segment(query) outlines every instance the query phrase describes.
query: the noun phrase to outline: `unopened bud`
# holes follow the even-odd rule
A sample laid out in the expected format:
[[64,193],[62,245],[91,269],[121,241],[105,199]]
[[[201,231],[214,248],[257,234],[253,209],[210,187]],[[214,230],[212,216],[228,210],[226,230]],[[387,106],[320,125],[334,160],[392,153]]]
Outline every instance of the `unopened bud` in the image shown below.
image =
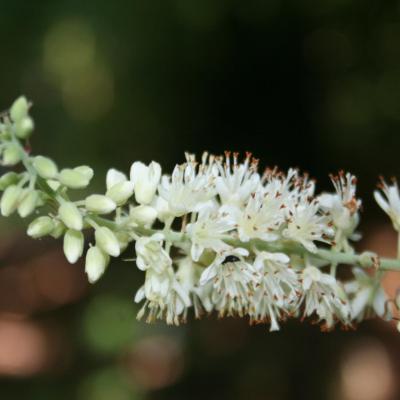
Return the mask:
[[121,254],[128,246],[128,245],[132,239],[131,240],[131,236],[128,233],[119,231],[120,232],[116,232],[115,235],[119,243]]
[[87,210],[98,214],[107,214],[115,210],[116,206],[115,202],[111,199],[106,196],[97,194],[95,194],[88,196],[85,200],[85,206]]
[[83,219],[81,213],[78,208],[74,203],[70,202],[64,202],[59,208],[59,216],[61,220],[68,228],[80,231],[83,227]]
[[59,175],[59,181],[64,185],[70,188],[75,189],[85,188],[89,183],[90,179],[88,179],[86,175],[74,169],[62,169]]
[[135,197],[137,202],[141,204],[149,204],[153,199],[155,195],[161,176],[161,166],[157,163],[153,161],[147,166],[140,162],[134,162],[131,167],[130,176],[131,180],[134,185]]
[[63,247],[64,252],[67,259],[69,263],[73,264],[81,257],[83,253],[84,243],[84,237],[82,232],[70,229],[65,233]]
[[103,274],[109,262],[109,256],[96,246],[89,248],[86,255],[85,271],[88,276],[89,283],[95,283]]
[[20,96],[19,98],[15,100],[10,109],[10,113],[11,119],[15,122],[19,121],[26,117],[28,115],[29,105],[27,100],[25,96]]
[[27,139],[32,133],[34,129],[34,122],[32,118],[28,116],[17,122],[16,123],[15,128],[15,132],[18,138],[23,139]]
[[57,176],[58,172],[58,169],[54,161],[49,158],[41,156],[36,156],[33,161],[33,165],[35,169],[40,176],[45,179],[53,179]]
[[51,233],[54,227],[54,224],[51,218],[47,216],[41,216],[36,219],[30,223],[28,227],[27,234],[33,238],[39,238],[47,235]]
[[6,188],[0,202],[0,210],[2,215],[6,217],[11,215],[18,208],[19,202],[20,197],[22,193],[22,188],[19,188],[21,187],[15,185],[11,185]]
[[171,213],[168,202],[166,200],[159,196],[157,196],[152,203],[152,206],[156,209],[157,213],[157,217],[160,221],[164,222],[169,218],[171,217]]
[[96,245],[108,254],[114,257],[118,257],[120,254],[120,246],[118,240],[113,232],[109,228],[105,227],[101,227],[96,229],[95,233]]
[[0,190],[4,190],[9,186],[16,183],[20,180],[20,176],[16,173],[12,171],[13,172],[8,172],[1,176],[0,179]]
[[157,217],[157,211],[153,207],[145,205],[139,205],[141,206],[134,207],[130,209],[130,216],[133,221],[140,225],[148,226],[152,225]]
[[26,194],[25,194],[18,207],[18,213],[20,217],[24,218],[31,214],[35,209],[38,204],[39,200],[39,193],[35,190],[28,190]]
[[9,166],[13,166],[21,161],[21,151],[17,145],[13,143],[9,144],[8,144],[3,153],[3,165]]
[[79,166],[73,169],[76,171],[80,173],[84,176],[85,176],[88,181],[89,181],[93,178],[94,174],[94,172],[92,168],[84,165],[85,166]]
[[127,181],[127,178],[125,174],[115,169],[112,168],[108,170],[106,177],[106,184],[107,190],[119,183]]
[[108,197],[114,201],[117,205],[123,205],[133,194],[134,189],[133,184],[129,181],[124,181],[116,184],[107,190],[106,195]]
[[53,219],[54,227],[50,235],[51,236],[55,239],[57,239],[61,237],[65,232],[66,228],[64,224],[64,223],[57,219],[55,220],[54,221]]

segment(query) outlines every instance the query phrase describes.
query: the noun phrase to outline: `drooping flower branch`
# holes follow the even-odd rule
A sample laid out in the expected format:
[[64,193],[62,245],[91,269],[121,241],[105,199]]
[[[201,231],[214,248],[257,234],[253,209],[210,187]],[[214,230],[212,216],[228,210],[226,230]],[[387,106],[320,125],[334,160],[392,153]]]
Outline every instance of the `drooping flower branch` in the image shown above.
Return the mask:
[[[278,330],[281,322],[289,318],[301,318],[320,323],[323,329],[330,329],[337,323],[349,327],[371,315],[390,320],[392,316],[390,304],[380,283],[385,270],[400,270],[400,259],[384,259],[371,252],[356,254],[352,244],[361,237],[357,230],[361,200],[356,197],[356,178],[349,173],[341,172],[332,178],[334,193],[315,194],[315,182],[292,168],[285,174],[276,168],[258,172],[258,161],[248,153],[242,162],[236,153],[226,152],[224,156],[203,155],[200,161],[188,153],[184,163],[176,166],[171,175],[163,175],[159,163],[133,162],[129,176],[112,168],[107,172],[105,193],[93,194],[83,199],[72,199],[72,191],[88,187],[94,171],[88,166],[60,169],[50,158],[31,155],[23,143],[32,133],[35,124],[29,115],[30,104],[21,96],[0,119],[0,146],[2,165],[12,167],[22,163],[22,172],[8,172],[0,177],[0,188],[3,192],[0,204],[1,215],[8,216],[16,212],[23,218],[35,215],[26,232],[35,239],[48,235],[63,239],[64,253],[69,263],[75,263],[86,253],[85,271],[90,282],[94,283],[103,275],[112,257],[118,257],[126,250],[134,255],[137,267],[145,273],[144,283],[136,293],[135,301],[144,303],[137,317],[151,321],[162,319],[172,325],[185,321],[191,309],[196,317],[215,311],[220,316],[235,316],[248,317],[251,323],[268,323],[271,330]],[[389,185],[382,181],[381,190],[375,192],[376,201],[390,217],[396,230],[400,231],[400,194],[396,183]],[[348,265],[353,277],[344,281],[337,276],[338,265]],[[94,242],[86,250],[84,230],[94,229]]]

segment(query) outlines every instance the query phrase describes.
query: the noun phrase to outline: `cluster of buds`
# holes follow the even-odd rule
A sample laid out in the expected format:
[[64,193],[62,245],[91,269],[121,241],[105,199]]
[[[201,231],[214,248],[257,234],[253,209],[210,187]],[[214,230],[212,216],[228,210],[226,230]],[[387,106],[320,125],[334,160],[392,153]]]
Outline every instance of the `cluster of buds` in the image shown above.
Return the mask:
[[[60,169],[50,158],[30,155],[21,142],[28,138],[34,126],[29,113],[29,104],[23,96],[13,104],[9,112],[2,115],[0,123],[0,146],[3,165],[10,166],[22,163],[22,172],[9,172],[0,177],[0,188],[3,192],[0,204],[1,214],[6,217],[17,211],[22,218],[35,215],[27,230],[29,237],[38,238],[48,235],[63,239],[64,254],[70,263],[75,263],[85,254],[85,271],[92,284],[104,274],[111,257],[119,257],[124,250],[133,255],[138,269],[144,272],[144,282],[137,292],[134,301],[144,303],[137,316],[150,322],[160,318],[170,324],[178,324],[186,320],[191,309],[196,317],[215,311],[220,316],[234,316],[247,317],[251,323],[267,323],[271,330],[278,330],[281,322],[289,318],[305,319],[320,324],[322,329],[329,330],[339,323],[344,327],[351,327],[368,317],[377,316],[388,320],[393,318],[391,303],[381,286],[381,278],[386,269],[400,270],[400,260],[381,259],[372,253],[357,254],[352,245],[361,237],[357,230],[361,202],[356,196],[356,178],[349,173],[341,172],[332,178],[334,192],[316,194],[314,180],[292,168],[285,174],[276,168],[258,172],[258,161],[249,154],[241,161],[238,155],[226,152],[224,156],[203,155],[199,162],[190,154],[186,154],[186,162],[175,167],[171,175],[163,173],[158,163],[133,162],[129,175],[111,168],[106,175],[106,192],[90,195],[83,199],[71,199],[71,191],[88,187],[94,171],[88,166]],[[376,201],[390,217],[396,230],[400,230],[400,197],[397,184],[388,185],[382,181],[382,192],[375,192]],[[345,280],[339,279],[336,268],[345,264],[353,274]],[[94,230],[94,243],[85,244],[84,230]]]

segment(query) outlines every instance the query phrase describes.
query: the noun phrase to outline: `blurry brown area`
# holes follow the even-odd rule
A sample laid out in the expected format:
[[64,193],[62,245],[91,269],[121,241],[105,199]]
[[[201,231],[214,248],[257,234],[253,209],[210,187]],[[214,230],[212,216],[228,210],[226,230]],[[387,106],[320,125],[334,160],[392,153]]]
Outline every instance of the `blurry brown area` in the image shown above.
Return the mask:
[[28,376],[48,371],[56,371],[64,368],[69,357],[69,345],[61,326],[54,322],[42,321],[34,317],[40,314],[77,301],[84,296],[87,289],[87,284],[83,272],[82,266],[72,266],[67,263],[60,248],[55,250],[46,243],[38,243],[34,251],[29,242],[24,237],[16,236],[3,241],[0,251],[0,261],[2,265],[0,269],[0,374],[20,376]]

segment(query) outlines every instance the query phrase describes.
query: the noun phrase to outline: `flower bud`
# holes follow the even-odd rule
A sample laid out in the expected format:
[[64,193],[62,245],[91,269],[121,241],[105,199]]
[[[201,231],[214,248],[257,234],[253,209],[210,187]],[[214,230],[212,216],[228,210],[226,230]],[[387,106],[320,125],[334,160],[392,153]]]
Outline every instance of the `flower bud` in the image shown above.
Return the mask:
[[65,225],[60,220],[56,219],[57,220],[53,220],[54,226],[54,227],[50,235],[51,236],[56,239],[60,238],[64,233],[66,229]]
[[13,184],[15,184],[20,180],[20,176],[17,173],[13,172],[8,172],[6,173],[0,177],[0,190],[4,190],[9,186]]
[[81,257],[83,253],[84,243],[84,237],[82,232],[70,229],[65,233],[63,247],[64,252],[67,259],[69,263],[73,264]]
[[29,105],[27,100],[25,96],[20,96],[19,98],[15,100],[10,109],[10,113],[11,119],[15,122],[19,121],[26,117],[28,115]]
[[103,274],[109,262],[109,256],[100,249],[95,246],[89,249],[86,254],[85,271],[88,276],[89,283],[95,283]]
[[129,181],[124,181],[114,185],[106,191],[106,196],[113,200],[117,205],[123,205],[133,194],[134,189],[133,188],[133,184]]
[[159,196],[158,195],[152,203],[152,206],[156,209],[157,213],[157,217],[160,221],[164,222],[169,218],[171,217],[171,213],[168,202],[163,198]]
[[55,163],[49,158],[41,156],[36,156],[33,161],[33,166],[37,172],[42,178],[47,179],[53,179],[57,176],[58,172],[58,169]]
[[19,204],[19,200],[22,193],[22,188],[19,188],[21,187],[15,185],[11,185],[6,188],[2,197],[0,204],[0,210],[2,215],[6,217],[11,215],[17,208]]
[[128,246],[128,245],[132,239],[131,240],[131,236],[128,233],[119,231],[120,232],[116,232],[115,235],[119,243],[121,254]]
[[74,203],[70,202],[64,202],[59,208],[59,216],[61,220],[68,228],[80,231],[83,227],[83,219],[81,213],[78,208]]
[[38,238],[42,237],[51,233],[54,227],[54,224],[51,218],[47,216],[41,216],[32,221],[28,227],[27,233],[30,237],[34,238]]
[[87,210],[98,214],[107,214],[115,210],[116,206],[115,202],[111,199],[106,196],[97,194],[96,194],[88,196],[85,200],[85,206]]
[[90,179],[88,179],[86,175],[80,172],[75,169],[62,169],[59,175],[59,181],[64,185],[70,188],[75,189],[85,188],[89,183]]
[[112,168],[108,170],[106,177],[106,186],[107,190],[119,183],[127,181],[127,178],[125,174],[115,169]]
[[19,148],[16,144],[12,143],[8,144],[3,153],[3,165],[9,166],[13,166],[21,161],[21,152]]
[[141,205],[136,207],[132,207],[129,214],[131,219],[135,222],[140,225],[148,226],[152,225],[157,217],[157,212],[153,207],[145,205]]
[[108,254],[114,257],[118,257],[120,254],[120,248],[118,240],[113,232],[109,228],[105,227],[101,227],[96,229],[95,233],[96,245]]
[[93,169],[88,166],[80,166],[75,168],[74,167],[74,171],[76,171],[80,173],[84,176],[85,176],[88,181],[90,181],[93,177],[94,173]]
[[28,116],[17,122],[16,123],[15,128],[15,132],[18,138],[22,139],[26,139],[30,136],[34,129],[34,123],[33,119]]
[[161,168],[159,164],[153,161],[147,166],[140,162],[134,162],[131,167],[130,176],[131,180],[134,185],[135,197],[137,202],[141,204],[149,204],[153,199],[157,189],[161,176]]
[[34,211],[38,204],[39,200],[39,193],[35,190],[28,190],[27,192],[22,199],[18,207],[18,213],[20,217],[24,218],[31,214]]

